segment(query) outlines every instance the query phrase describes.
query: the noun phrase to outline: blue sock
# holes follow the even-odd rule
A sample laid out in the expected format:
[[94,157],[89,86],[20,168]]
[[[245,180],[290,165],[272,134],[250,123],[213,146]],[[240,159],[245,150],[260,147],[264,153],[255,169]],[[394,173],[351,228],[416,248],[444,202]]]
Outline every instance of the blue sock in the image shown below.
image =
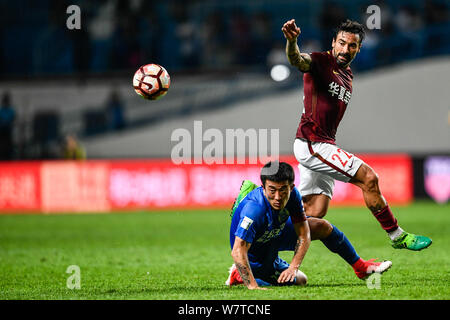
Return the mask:
[[321,240],[328,249],[333,252],[339,254],[348,264],[353,265],[360,258],[356,252],[354,248],[346,236],[336,226],[332,225],[333,229],[330,235],[325,239]]

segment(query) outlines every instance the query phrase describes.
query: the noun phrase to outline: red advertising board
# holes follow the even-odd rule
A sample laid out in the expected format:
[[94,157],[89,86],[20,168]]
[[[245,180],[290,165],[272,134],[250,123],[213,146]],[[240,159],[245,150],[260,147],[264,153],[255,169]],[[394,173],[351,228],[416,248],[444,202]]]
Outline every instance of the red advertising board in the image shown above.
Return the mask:
[[38,211],[41,207],[40,172],[40,162],[0,162],[0,211],[17,212],[27,212]]
[[110,206],[108,198],[109,162],[105,161],[88,161],[84,162],[70,161],[58,161],[56,162],[42,162],[40,167],[41,183],[41,211],[46,212],[106,212],[110,210]]
[[[114,210],[215,207],[230,208],[237,194],[243,178],[259,183],[260,164],[208,164],[176,165],[169,159],[148,160],[62,161],[26,162],[0,162],[0,212],[37,212],[50,213],[73,212],[107,212]],[[413,198],[412,162],[409,156],[401,154],[397,155],[358,155],[377,172],[380,178],[380,187],[384,196],[391,205],[401,205],[409,203]],[[364,205],[361,191],[353,185],[336,181],[332,205]],[[284,156],[280,158],[294,166],[297,186],[300,178],[296,160],[291,156]]]
[[230,207],[239,189],[243,179],[250,179],[258,183],[261,165],[174,165],[169,161],[136,161],[132,162],[112,161],[110,170],[109,192],[111,207],[115,209],[142,207],[146,208],[151,207],[155,208],[176,207],[194,207],[211,206]]

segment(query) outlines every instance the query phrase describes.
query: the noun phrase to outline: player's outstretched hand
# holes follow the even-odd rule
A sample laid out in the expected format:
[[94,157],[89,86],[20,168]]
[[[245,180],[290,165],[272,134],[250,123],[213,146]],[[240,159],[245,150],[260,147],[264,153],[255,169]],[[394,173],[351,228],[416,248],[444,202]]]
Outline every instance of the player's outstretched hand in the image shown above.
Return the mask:
[[259,285],[251,286],[252,285],[248,286],[248,289],[253,290],[268,290],[268,288],[257,286]]
[[295,19],[291,19],[285,23],[281,29],[285,37],[288,41],[296,41],[297,37],[299,36],[301,32],[300,28],[296,26],[295,21]]
[[292,268],[288,268],[281,273],[277,281],[279,283],[285,283],[294,281],[296,277],[297,271],[296,273],[296,269]]
[[260,286],[256,287],[250,290],[270,290],[268,288],[264,287],[258,287]]

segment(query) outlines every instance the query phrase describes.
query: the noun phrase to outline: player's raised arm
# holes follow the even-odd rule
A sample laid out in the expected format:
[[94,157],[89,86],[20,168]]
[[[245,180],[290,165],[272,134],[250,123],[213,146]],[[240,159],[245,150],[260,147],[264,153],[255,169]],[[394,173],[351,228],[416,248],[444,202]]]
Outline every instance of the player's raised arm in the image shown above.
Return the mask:
[[289,268],[282,272],[279,277],[278,280],[279,283],[284,283],[293,281],[297,275],[297,271],[299,268],[310,245],[311,239],[310,234],[310,230],[308,222],[306,221],[299,221],[294,223],[294,228],[298,236],[298,237],[294,252],[294,256],[289,266]]
[[247,287],[249,289],[262,289],[266,290],[266,288],[259,287],[254,277],[249,263],[248,256],[248,251],[251,245],[251,244],[236,236],[233,248],[231,254],[235,263],[235,265],[241,277],[243,282]]
[[295,19],[291,19],[284,24],[282,28],[282,32],[287,40],[286,47],[286,53],[289,63],[293,66],[297,67],[300,71],[304,72],[308,72],[310,70],[311,60],[311,56],[306,53],[301,53],[297,43],[297,39],[301,32],[300,28],[295,25]]

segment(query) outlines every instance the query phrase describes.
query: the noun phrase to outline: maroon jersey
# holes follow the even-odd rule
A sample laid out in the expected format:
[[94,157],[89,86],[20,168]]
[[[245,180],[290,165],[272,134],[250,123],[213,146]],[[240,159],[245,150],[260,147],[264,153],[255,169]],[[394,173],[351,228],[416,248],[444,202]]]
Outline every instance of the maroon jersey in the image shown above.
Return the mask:
[[310,67],[310,71],[304,74],[303,78],[304,84],[304,109],[296,135],[297,138],[303,138],[310,141],[335,144],[335,137],[338,126],[343,116],[352,94],[352,83],[353,75],[350,67],[343,69],[339,67],[331,52],[314,52],[310,54],[312,61]]

